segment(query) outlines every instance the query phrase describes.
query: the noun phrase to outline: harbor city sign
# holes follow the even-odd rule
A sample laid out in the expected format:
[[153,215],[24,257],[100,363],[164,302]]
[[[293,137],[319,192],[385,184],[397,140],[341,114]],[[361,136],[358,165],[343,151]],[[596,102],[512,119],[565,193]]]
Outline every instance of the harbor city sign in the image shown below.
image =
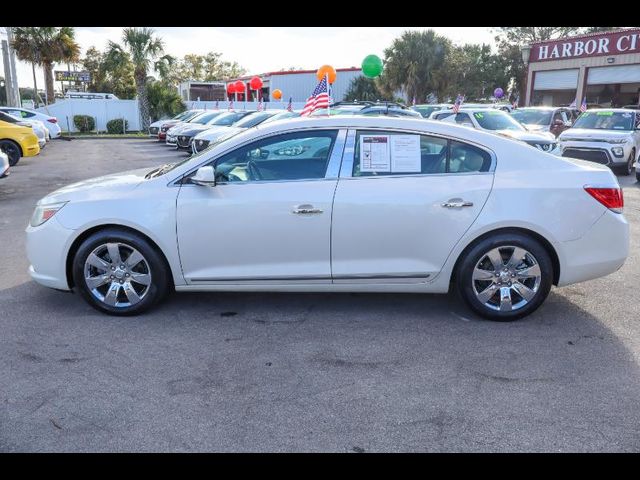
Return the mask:
[[536,43],[531,46],[529,62],[571,59],[607,55],[616,55],[640,52],[640,29],[634,29],[572,37]]

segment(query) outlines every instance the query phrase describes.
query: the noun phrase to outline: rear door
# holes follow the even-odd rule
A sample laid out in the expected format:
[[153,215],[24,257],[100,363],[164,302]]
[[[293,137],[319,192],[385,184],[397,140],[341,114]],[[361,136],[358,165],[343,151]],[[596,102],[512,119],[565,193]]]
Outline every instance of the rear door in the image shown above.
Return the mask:
[[480,213],[492,188],[495,163],[493,154],[485,148],[451,139],[395,130],[349,130],[340,176],[334,200],[331,247],[332,275],[334,283],[420,283],[434,277],[441,269],[454,246]]

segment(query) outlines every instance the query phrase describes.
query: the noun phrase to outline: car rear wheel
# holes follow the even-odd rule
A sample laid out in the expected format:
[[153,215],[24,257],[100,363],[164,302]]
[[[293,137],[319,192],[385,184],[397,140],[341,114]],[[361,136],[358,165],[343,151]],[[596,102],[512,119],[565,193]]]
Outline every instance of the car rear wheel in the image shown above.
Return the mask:
[[523,317],[531,313],[541,305],[549,294],[553,280],[553,266],[548,253],[539,242],[528,236],[516,233],[510,234],[504,233],[485,238],[472,247],[459,262],[456,274],[458,291],[470,308],[483,317],[496,321],[512,321]]
[[15,166],[21,158],[22,154],[20,146],[16,143],[10,140],[3,139],[5,140],[0,140],[0,150],[4,152],[8,156],[10,166]]
[[170,285],[170,274],[164,260],[159,252],[150,245],[148,241],[141,236],[124,230],[108,229],[93,234],[82,243],[75,255],[73,262],[73,281],[86,301],[95,308],[103,312],[114,315],[136,315],[148,310],[166,296]]

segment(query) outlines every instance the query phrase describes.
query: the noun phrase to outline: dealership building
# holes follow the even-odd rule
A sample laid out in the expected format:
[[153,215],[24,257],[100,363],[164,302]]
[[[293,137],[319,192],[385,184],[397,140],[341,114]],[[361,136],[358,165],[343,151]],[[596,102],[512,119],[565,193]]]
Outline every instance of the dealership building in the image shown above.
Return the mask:
[[523,58],[528,65],[525,106],[567,106],[577,99],[578,106],[586,96],[587,104],[605,107],[619,107],[639,104],[640,88],[640,29],[625,29],[607,32],[584,35],[534,43],[522,48]]

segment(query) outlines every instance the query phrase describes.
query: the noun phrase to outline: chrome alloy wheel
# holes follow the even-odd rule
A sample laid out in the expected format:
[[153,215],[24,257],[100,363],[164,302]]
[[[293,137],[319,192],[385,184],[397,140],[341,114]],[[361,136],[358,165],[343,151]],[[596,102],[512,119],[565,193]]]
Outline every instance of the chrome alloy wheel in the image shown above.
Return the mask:
[[87,287],[94,297],[107,305],[114,307],[129,307],[140,302],[148,292],[151,284],[151,273],[148,262],[138,250],[124,243],[106,243],[95,248],[88,256],[84,265],[84,276]]
[[518,310],[530,302],[535,296],[540,286],[542,276],[540,267],[535,257],[525,249],[515,246],[501,246],[491,250],[481,257],[473,270],[472,279],[473,290],[478,300],[487,307],[494,310],[507,312]]

